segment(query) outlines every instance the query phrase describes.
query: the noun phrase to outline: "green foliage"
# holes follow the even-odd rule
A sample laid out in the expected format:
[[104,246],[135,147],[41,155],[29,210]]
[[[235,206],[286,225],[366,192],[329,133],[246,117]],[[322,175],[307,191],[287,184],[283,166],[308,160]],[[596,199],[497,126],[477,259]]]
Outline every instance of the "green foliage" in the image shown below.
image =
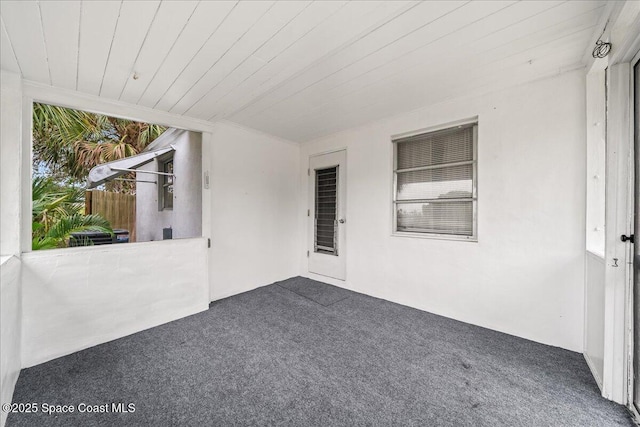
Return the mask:
[[[56,181],[76,186],[83,185],[91,168],[99,164],[128,157],[139,153],[149,144],[167,129],[162,126],[115,118],[102,115],[44,104],[35,103],[33,110],[33,131],[34,169],[39,171],[43,164],[48,170],[45,175],[53,177]],[[135,183],[116,181],[107,184],[107,191],[135,193]]]
[[84,190],[76,188],[58,185],[52,178],[36,177],[32,182],[33,207],[32,226],[32,249],[36,250],[63,247],[67,246],[69,237],[72,233],[84,231],[94,231],[114,234],[108,221],[99,215],[84,215]]
[[[113,233],[109,222],[99,215],[84,215],[84,184],[90,170],[97,165],[137,154],[165,131],[165,127],[44,104],[33,103],[33,152],[34,176],[32,184],[33,199],[32,246],[34,250],[67,246],[70,235],[75,232],[90,231]],[[107,191],[135,194],[135,183],[118,181],[106,184]]]

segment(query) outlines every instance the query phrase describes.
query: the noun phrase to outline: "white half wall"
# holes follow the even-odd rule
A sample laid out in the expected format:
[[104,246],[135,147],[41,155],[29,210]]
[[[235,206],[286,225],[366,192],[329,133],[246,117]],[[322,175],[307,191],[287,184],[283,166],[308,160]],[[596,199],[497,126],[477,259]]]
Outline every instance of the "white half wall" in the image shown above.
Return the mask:
[[[21,312],[21,295],[20,282],[21,266],[18,258],[12,257],[3,257],[0,261],[0,337],[0,403],[11,403],[14,389],[21,367],[21,351],[20,346],[22,317]],[[4,426],[8,414],[4,411],[0,411],[0,425]]]
[[[343,148],[347,148],[347,280],[340,282],[309,274],[304,253],[309,246],[307,241],[299,256],[302,274],[384,299],[547,344],[583,352],[583,337],[585,242],[585,75],[580,70],[487,95],[445,102],[311,142],[302,146],[300,176],[301,182],[307,183],[307,167],[310,155]],[[478,161],[478,243],[392,236],[392,135],[444,124],[479,116]],[[299,215],[302,236],[309,223],[306,216],[307,186],[301,185]]]
[[211,243],[210,258],[211,300],[216,300],[298,275],[299,269],[297,263],[299,246],[298,204],[300,147],[296,144],[232,124],[220,123],[211,137],[210,148],[202,152],[208,152],[210,157],[204,161],[210,172],[210,191],[212,208],[210,222]]
[[208,309],[209,297],[207,263],[207,241],[203,238],[157,242],[111,245],[32,252],[23,254],[22,261],[23,304],[22,367],[28,367]]

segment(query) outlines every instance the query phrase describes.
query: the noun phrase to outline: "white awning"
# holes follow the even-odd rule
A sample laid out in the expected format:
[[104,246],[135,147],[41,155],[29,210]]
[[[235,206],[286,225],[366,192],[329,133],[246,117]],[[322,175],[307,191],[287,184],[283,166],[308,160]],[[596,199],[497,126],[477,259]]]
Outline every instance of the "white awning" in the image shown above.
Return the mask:
[[94,188],[106,182],[113,180],[118,177],[127,173],[131,170],[144,165],[152,161],[156,158],[163,155],[174,151],[173,146],[152,151],[146,152],[133,156],[99,165],[91,169],[88,176],[88,189]]

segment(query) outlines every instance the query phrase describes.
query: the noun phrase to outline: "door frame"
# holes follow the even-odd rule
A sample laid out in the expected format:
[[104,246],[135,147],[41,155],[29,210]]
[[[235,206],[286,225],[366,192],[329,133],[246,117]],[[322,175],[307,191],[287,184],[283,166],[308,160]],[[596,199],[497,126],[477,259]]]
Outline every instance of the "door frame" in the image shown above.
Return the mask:
[[[348,219],[347,210],[348,204],[346,199],[347,197],[347,174],[348,152],[347,147],[342,147],[310,154],[308,155],[307,168],[307,187],[308,191],[307,204],[307,224],[305,228],[305,233],[307,236],[307,254],[306,261],[307,267],[306,269],[308,274],[328,279],[330,281],[346,282],[347,277],[346,240],[346,227],[342,226],[341,232],[344,237],[344,244],[339,244],[340,249],[338,256],[341,257],[344,263],[344,278],[339,278],[310,271],[310,257],[314,247],[314,222],[315,190],[311,173],[311,162],[312,158],[318,157],[335,153],[344,152],[344,177],[339,181],[338,188],[338,203],[343,209],[343,216]],[[343,199],[340,199],[340,184],[345,185]]]
[[[640,422],[640,408],[636,407],[635,402],[635,371],[638,367],[634,366],[635,358],[636,346],[640,344],[635,342],[635,301],[634,252],[635,248],[633,244],[627,244],[628,248],[628,276],[627,285],[629,289],[627,301],[627,330],[628,334],[627,359],[627,406],[633,415],[636,422]],[[635,223],[634,219],[636,202],[635,198],[640,197],[635,194],[636,188],[636,156],[640,156],[635,150],[635,130],[636,120],[640,120],[640,111],[635,111],[635,70],[635,66],[640,67],[640,47],[633,57],[629,62],[629,88],[630,106],[629,110],[630,122],[630,135],[631,139],[630,148],[629,183],[629,208],[630,212],[629,216],[630,220],[629,232],[635,235],[635,239],[640,238],[638,234],[640,230],[635,230]]]

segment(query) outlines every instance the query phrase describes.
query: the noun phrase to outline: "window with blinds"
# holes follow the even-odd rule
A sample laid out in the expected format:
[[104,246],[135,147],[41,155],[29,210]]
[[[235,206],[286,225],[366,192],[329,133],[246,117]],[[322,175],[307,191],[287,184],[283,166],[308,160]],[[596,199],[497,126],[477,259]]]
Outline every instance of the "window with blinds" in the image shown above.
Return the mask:
[[477,123],[471,123],[442,130],[394,139],[394,229],[396,233],[419,233],[423,235],[446,236],[472,240],[476,238],[477,170],[476,148],[477,142]]

